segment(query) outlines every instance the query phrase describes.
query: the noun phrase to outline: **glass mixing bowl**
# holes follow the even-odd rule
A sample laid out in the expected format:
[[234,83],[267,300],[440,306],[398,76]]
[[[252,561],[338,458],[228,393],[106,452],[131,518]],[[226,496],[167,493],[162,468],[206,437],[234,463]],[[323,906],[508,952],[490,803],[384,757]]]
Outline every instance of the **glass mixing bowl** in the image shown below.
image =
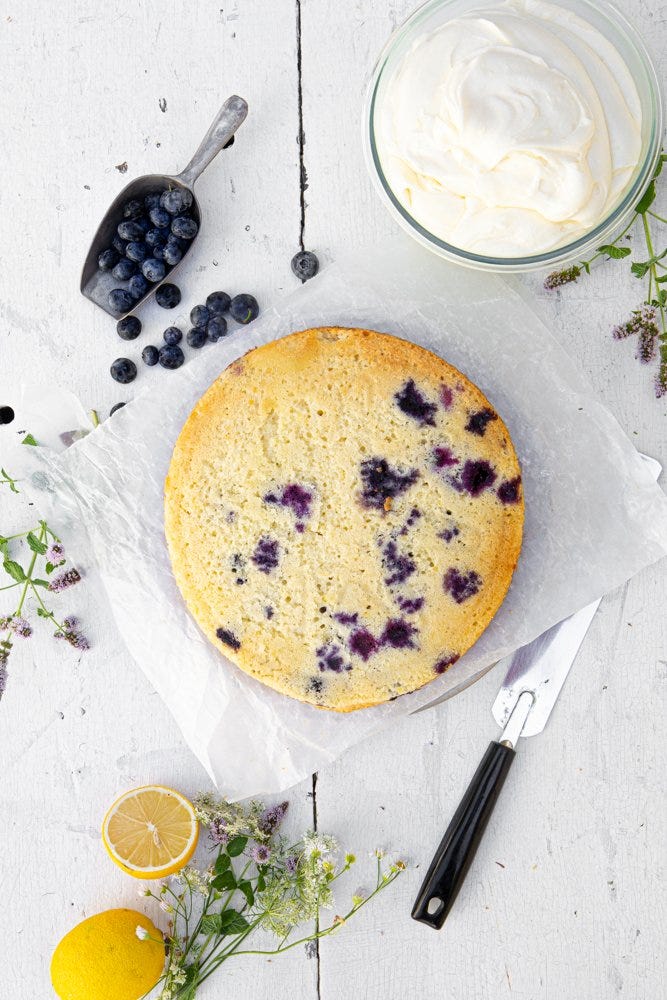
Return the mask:
[[437,28],[446,21],[481,8],[495,6],[490,0],[427,0],[394,32],[381,52],[368,87],[363,116],[363,138],[366,161],[372,178],[382,200],[396,220],[419,242],[444,258],[474,268],[499,272],[527,271],[543,268],[553,269],[557,265],[587,256],[601,244],[608,242],[629,221],[635,206],[651,181],[660,155],[663,130],[663,111],[658,77],[642,40],[635,28],[609,3],[598,3],[591,0],[551,0],[588,21],[614,45],[624,59],[632,75],[640,97],[642,112],[642,146],[639,162],[632,178],[614,208],[593,228],[572,242],[543,253],[519,257],[484,256],[451,245],[431,232],[413,217],[392,191],[383,170],[376,142],[375,116],[391,78],[416,40]]

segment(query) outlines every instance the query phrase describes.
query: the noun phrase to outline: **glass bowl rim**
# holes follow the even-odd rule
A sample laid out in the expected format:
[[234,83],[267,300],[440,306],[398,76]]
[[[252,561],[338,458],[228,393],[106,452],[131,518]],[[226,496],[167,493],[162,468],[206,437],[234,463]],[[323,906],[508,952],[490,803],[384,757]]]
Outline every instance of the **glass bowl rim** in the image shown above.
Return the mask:
[[[651,130],[645,154],[635,177],[620,200],[596,226],[571,242],[539,254],[530,254],[519,257],[496,257],[467,251],[436,236],[414,218],[395,195],[383,171],[375,137],[375,114],[378,91],[387,63],[398,47],[418,37],[412,34],[418,22],[425,20],[431,12],[454,4],[458,0],[424,0],[389,36],[376,61],[367,86],[362,119],[364,156],[371,178],[383,201],[399,224],[421,243],[440,256],[464,265],[479,269],[512,272],[546,268],[582,256],[596,244],[600,243],[627,219],[653,179],[662,148],[663,106],[660,83],[655,66],[639,32],[616,6],[606,0],[603,5],[595,0],[575,0],[575,4],[592,9],[604,18],[630,45],[643,68],[648,86],[649,101],[643,100],[642,113],[650,115]],[[469,0],[471,8],[483,5],[483,0]],[[560,0],[549,0],[557,6]]]

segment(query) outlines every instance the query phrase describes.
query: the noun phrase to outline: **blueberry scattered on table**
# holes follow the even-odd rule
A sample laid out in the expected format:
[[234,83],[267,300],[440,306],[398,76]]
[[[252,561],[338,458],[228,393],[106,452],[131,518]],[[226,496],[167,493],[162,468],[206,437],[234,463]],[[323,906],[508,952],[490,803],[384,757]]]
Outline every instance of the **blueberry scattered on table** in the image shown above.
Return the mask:
[[198,226],[195,220],[189,217],[180,215],[174,218],[171,224],[171,230],[172,234],[179,238],[187,240],[192,240],[196,235],[198,231]]
[[124,407],[126,404],[125,402],[120,402],[116,404],[110,409],[109,416],[111,417],[116,412],[120,409]]
[[231,297],[225,291],[215,291],[208,295],[206,302],[206,307],[212,315],[220,316],[227,312],[231,303]]
[[165,209],[159,206],[150,210],[149,215],[150,221],[154,227],[161,228],[168,228],[171,224],[171,214]]
[[291,268],[294,274],[299,278],[304,281],[313,277],[318,273],[319,263],[317,256],[313,253],[309,251],[299,251],[293,257],[291,263]]
[[159,352],[156,346],[148,345],[142,350],[142,360],[146,365],[151,367],[157,365],[159,358]]
[[144,206],[139,200],[133,199],[126,203],[123,209],[123,218],[127,220],[135,220],[144,214]]
[[139,300],[145,296],[149,289],[149,285],[145,277],[139,273],[130,278],[128,285],[128,290],[135,300]]
[[176,345],[166,345],[159,350],[159,362],[162,367],[173,370],[179,368],[184,362],[184,355],[182,349]]
[[160,281],[165,277],[166,269],[164,262],[153,257],[145,260],[142,265],[142,272],[145,278],[152,283],[156,283]]
[[259,306],[256,299],[251,294],[243,293],[236,296],[231,300],[230,309],[230,313],[235,321],[243,325],[247,324],[254,320],[259,314]]
[[136,365],[130,359],[124,358],[118,358],[112,364],[110,368],[111,375],[114,380],[122,384],[127,384],[131,382],[136,378],[137,372]]
[[224,317],[214,315],[209,321],[206,327],[206,330],[209,342],[214,343],[218,342],[223,337],[227,334],[227,323]]
[[149,249],[144,242],[137,241],[133,241],[127,244],[125,252],[128,259],[137,263],[142,263],[149,255]]
[[117,233],[123,240],[132,241],[141,241],[146,231],[141,224],[133,220],[121,222],[117,228]]
[[130,341],[136,339],[140,334],[142,327],[140,320],[135,315],[129,315],[118,321],[116,329],[119,337],[126,341]]
[[195,305],[190,313],[190,320],[194,328],[198,328],[205,329],[211,317],[208,308],[203,305]]
[[134,300],[130,292],[125,289],[116,288],[109,292],[108,299],[108,303],[113,311],[119,313],[125,313],[130,311],[134,305]]
[[162,192],[160,199],[160,206],[172,215],[176,215],[190,208],[194,199],[189,189],[177,188]]
[[112,274],[114,278],[120,281],[125,281],[130,279],[133,275],[137,273],[137,268],[136,264],[127,258],[123,258],[115,265],[112,271]]
[[181,298],[181,293],[179,287],[171,283],[165,283],[156,290],[156,300],[158,305],[166,309],[172,309],[179,305]]
[[99,253],[98,260],[98,266],[100,270],[107,271],[112,270],[117,263],[118,263],[119,257],[118,251],[112,247],[111,247]]
[[207,330],[197,327],[195,327],[188,331],[186,337],[187,343],[193,348],[199,349],[207,342]]
[[163,338],[166,345],[173,346],[179,344],[182,339],[182,332],[178,327],[172,326],[166,329],[163,334]]

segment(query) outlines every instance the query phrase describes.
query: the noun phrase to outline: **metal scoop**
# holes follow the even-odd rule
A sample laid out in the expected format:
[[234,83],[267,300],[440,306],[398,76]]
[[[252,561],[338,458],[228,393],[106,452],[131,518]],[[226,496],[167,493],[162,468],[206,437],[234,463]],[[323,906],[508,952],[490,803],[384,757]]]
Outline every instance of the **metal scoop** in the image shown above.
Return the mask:
[[[118,225],[123,219],[123,205],[133,199],[142,200],[148,193],[173,188],[186,188],[192,193],[193,201],[189,211],[199,228],[201,224],[201,211],[193,189],[195,181],[214,158],[233,138],[235,133],[247,116],[248,108],[246,101],[237,96],[232,96],[222,106],[194,155],[183,171],[177,175],[145,175],[130,182],[117,196],[106,213],[93,238],[82,272],[80,287],[82,294],[116,319],[128,313],[114,311],[108,300],[109,292],[115,288],[127,286],[127,282],[114,278],[111,272],[98,269],[98,258],[101,252],[110,247]],[[168,269],[163,280],[151,285],[143,297],[134,301],[130,311],[134,311],[142,302],[153,294],[160,284],[170,281],[180,264],[187,256],[196,239],[196,235],[184,248],[181,261]]]

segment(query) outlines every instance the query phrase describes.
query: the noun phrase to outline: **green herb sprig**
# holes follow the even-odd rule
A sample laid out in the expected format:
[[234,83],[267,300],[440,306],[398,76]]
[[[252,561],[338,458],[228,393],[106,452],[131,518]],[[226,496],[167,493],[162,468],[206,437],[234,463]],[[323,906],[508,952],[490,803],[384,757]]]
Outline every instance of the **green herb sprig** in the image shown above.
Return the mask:
[[[80,627],[78,620],[71,616],[59,619],[45,603],[46,598],[69,588],[82,579],[75,567],[68,567],[64,547],[60,539],[43,519],[25,531],[0,534],[0,566],[8,582],[3,585],[0,574],[0,592],[17,592],[12,612],[0,615],[0,699],[7,687],[7,664],[16,638],[29,638],[33,633],[33,628],[27,617],[29,610],[34,610],[37,617],[49,622],[55,629],[53,637],[65,640],[76,649],[87,651],[89,644]],[[13,494],[19,494],[18,481],[3,468],[0,471],[0,486],[6,486]],[[35,439],[23,443],[33,444]]]
[[653,224],[667,224],[667,220],[652,209],[657,193],[656,183],[660,175],[667,156],[662,152],[652,180],[637,205],[631,219],[622,231],[612,242],[599,247],[592,257],[548,276],[544,283],[546,290],[554,290],[579,279],[583,273],[590,274],[592,265],[604,260],[621,260],[631,256],[633,250],[628,246],[619,246],[620,242],[640,220],[647,257],[642,260],[632,260],[630,269],[632,274],[639,279],[648,279],[645,299],[626,321],[613,328],[612,336],[619,340],[634,335],[638,338],[636,356],[642,363],[648,364],[657,360],[658,366],[654,381],[656,398],[667,396],[667,249],[655,250]]
[[[321,910],[333,906],[333,886],[356,862],[351,853],[338,860],[334,838],[311,831],[294,844],[277,834],[288,808],[287,801],[267,809],[256,801],[245,807],[203,793],[194,800],[199,821],[208,828],[208,838],[214,854],[211,864],[202,869],[191,865],[161,884],[157,892],[140,889],[140,895],[153,898],[170,918],[165,938],[167,951],[166,971],[160,981],[160,1000],[193,1000],[199,987],[225,962],[242,954],[277,955],[298,946],[313,948],[315,942],[340,928],[399,876],[406,867],[404,861],[388,861],[382,851],[374,852],[375,884],[369,891],[356,891],[343,914],[321,926]],[[276,946],[252,947],[252,935],[262,930],[270,932],[277,940]],[[296,928],[308,922],[315,922],[311,933],[299,935]],[[148,932],[139,925],[136,936],[147,940]]]

